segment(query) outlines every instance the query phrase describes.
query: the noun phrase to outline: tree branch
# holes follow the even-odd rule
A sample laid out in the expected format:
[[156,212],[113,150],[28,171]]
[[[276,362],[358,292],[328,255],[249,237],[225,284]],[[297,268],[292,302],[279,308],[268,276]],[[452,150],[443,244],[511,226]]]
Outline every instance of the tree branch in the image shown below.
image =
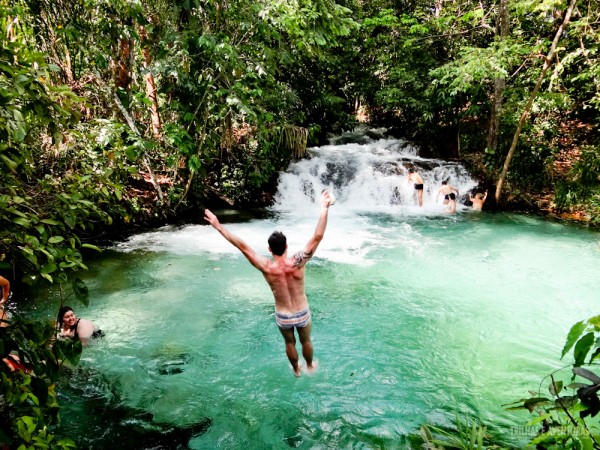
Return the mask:
[[533,90],[530,95],[523,112],[518,123],[517,129],[514,135],[513,140],[505,161],[502,172],[498,180],[495,195],[496,203],[499,203],[501,192],[511,161],[516,149],[521,130],[525,122],[529,115],[534,99],[538,92],[547,71],[554,57],[557,45],[565,29],[569,22],[577,0],[572,0],[566,12],[562,23],[556,33],[549,52],[545,59],[544,65]]

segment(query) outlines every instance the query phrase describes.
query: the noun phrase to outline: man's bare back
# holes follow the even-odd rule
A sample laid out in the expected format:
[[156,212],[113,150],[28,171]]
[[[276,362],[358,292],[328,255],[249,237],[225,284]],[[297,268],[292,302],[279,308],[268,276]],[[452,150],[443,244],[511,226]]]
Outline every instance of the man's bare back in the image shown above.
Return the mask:
[[266,271],[262,273],[270,287],[274,297],[276,310],[282,313],[292,313],[300,311],[308,307],[308,303],[305,293],[305,271],[304,266],[299,266],[295,263],[294,258],[285,258],[281,257],[269,262]]

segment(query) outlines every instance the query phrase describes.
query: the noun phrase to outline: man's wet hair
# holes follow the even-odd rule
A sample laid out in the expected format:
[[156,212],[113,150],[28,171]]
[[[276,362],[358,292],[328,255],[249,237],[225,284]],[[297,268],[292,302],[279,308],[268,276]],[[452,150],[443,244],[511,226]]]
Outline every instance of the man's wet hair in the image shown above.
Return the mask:
[[268,243],[272,253],[275,255],[280,256],[284,254],[287,246],[287,241],[286,237],[283,233],[279,231],[274,231],[268,239]]
[[411,168],[408,169],[409,174],[410,173],[414,173],[415,171],[415,169],[411,167]]

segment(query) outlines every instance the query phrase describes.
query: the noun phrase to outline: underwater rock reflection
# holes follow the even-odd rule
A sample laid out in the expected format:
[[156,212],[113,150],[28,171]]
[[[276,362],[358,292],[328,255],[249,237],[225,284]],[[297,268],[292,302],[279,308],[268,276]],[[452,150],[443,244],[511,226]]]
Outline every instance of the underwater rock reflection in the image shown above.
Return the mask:
[[139,408],[126,405],[120,393],[117,385],[98,372],[88,368],[76,368],[64,378],[59,388],[59,400],[61,404],[70,403],[70,409],[65,412],[69,417],[63,417],[62,424],[68,424],[68,428],[60,428],[59,433],[74,440],[79,448],[96,449],[146,449],[161,450],[189,448],[190,440],[206,433],[212,424],[211,418],[205,418],[195,423],[184,426],[156,422],[152,413]]

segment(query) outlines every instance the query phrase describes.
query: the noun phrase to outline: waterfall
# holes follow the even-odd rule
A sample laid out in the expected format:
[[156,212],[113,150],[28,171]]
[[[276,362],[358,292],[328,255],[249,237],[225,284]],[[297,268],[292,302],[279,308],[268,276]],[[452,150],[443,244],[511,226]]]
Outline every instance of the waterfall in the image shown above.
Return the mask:
[[[443,211],[442,196],[436,204],[436,196],[443,180],[448,180],[449,184],[457,188],[460,194],[457,198],[458,210],[465,208],[460,205],[463,197],[468,199],[468,192],[477,186],[478,182],[472,178],[464,167],[458,163],[420,157],[416,147],[401,139],[369,138],[363,135],[356,138],[362,143],[333,143],[320,147],[310,148],[308,152],[309,157],[292,163],[286,171],[280,175],[278,188],[273,209],[277,211],[302,210],[318,201],[320,192],[326,188],[331,189],[337,198],[336,207],[355,213],[374,211],[381,212],[417,214],[436,214]],[[409,167],[414,167],[424,180],[423,207],[419,209],[413,183],[407,181]]]

